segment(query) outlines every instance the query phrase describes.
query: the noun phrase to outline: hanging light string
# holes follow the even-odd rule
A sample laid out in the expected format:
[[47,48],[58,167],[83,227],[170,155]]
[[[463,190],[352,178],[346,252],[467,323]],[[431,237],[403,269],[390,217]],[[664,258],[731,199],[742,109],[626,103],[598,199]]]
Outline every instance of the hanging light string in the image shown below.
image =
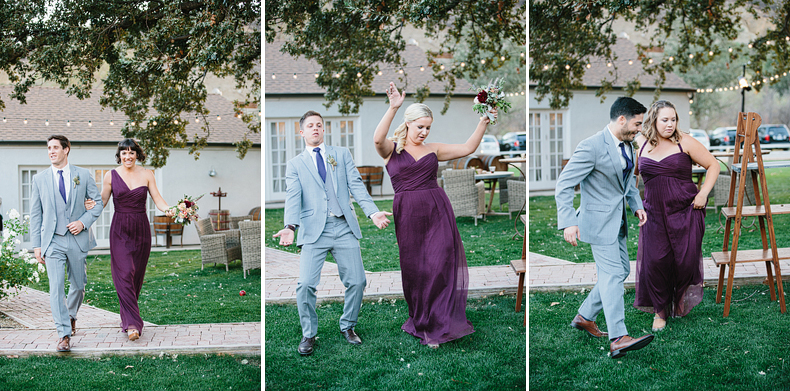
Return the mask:
[[[85,125],[91,127],[100,122],[91,120],[72,120],[68,119],[64,120],[60,119],[55,120],[51,118],[27,117],[7,116],[3,116],[0,122],[0,127],[18,124],[26,125],[42,123],[46,126],[61,124],[65,123],[66,127]],[[190,119],[192,115],[186,115],[186,119],[173,118],[173,124],[178,124],[182,122],[189,123],[189,122],[198,123],[205,121],[221,121],[223,117],[226,118],[232,117],[239,118],[245,113],[237,111],[229,112],[216,114],[202,115],[194,115],[194,119]],[[115,120],[112,116],[107,122],[111,127],[116,125],[120,127],[125,123],[129,123],[133,126],[137,126],[137,121],[129,120]],[[156,127],[158,123],[156,118],[150,118],[139,122],[146,123]],[[262,115],[260,109],[256,114],[259,119]]]

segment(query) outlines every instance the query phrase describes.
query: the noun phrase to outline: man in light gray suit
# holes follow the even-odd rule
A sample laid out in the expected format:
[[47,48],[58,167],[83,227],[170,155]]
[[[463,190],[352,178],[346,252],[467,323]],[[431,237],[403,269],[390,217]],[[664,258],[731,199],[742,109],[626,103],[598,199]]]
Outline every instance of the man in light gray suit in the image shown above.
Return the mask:
[[[624,282],[630,272],[630,263],[627,248],[627,232],[626,209],[627,205],[639,217],[639,227],[646,222],[647,218],[635,183],[632,142],[636,134],[640,132],[644,114],[648,110],[641,104],[630,97],[619,97],[610,109],[610,122],[608,126],[593,136],[580,142],[569,161],[558,178],[555,193],[558,217],[558,228],[564,231],[564,239],[573,246],[577,246],[577,239],[591,244],[596,266],[598,281],[581,306],[571,325],[596,337],[608,336],[611,340],[610,351],[612,358],[618,358],[630,351],[641,349],[652,341],[653,335],[646,335],[639,338],[629,337],[624,320]],[[594,321],[602,309],[605,314],[608,332],[601,332]],[[578,210],[573,209],[574,188],[577,184],[581,187],[581,202]]]
[[349,343],[356,345],[363,343],[353,329],[357,323],[366,281],[359,244],[362,236],[355,212],[350,202],[350,194],[378,228],[383,229],[389,224],[388,212],[380,212],[369,195],[348,149],[325,145],[323,119],[319,113],[310,110],[300,118],[300,133],[305,141],[306,149],[287,163],[286,182],[285,227],[273,236],[280,239],[280,245],[288,246],[293,243],[294,233],[298,228],[297,245],[301,248],[300,263],[300,275],[296,289],[298,309],[303,336],[297,351],[304,356],[312,353],[318,324],[316,312],[316,289],[327,253],[331,252],[337,263],[339,275],[346,289],[344,311],[339,323],[341,332]]
[[[35,256],[39,262],[46,265],[49,280],[50,302],[53,317],[59,337],[57,351],[65,352],[70,351],[70,338],[76,331],[77,313],[83,300],[85,285],[87,281],[86,268],[87,251],[96,246],[95,239],[89,229],[102,211],[101,195],[91,173],[86,169],[68,164],[68,157],[71,148],[69,140],[65,136],[53,135],[48,138],[48,153],[52,166],[34,176],[32,186],[31,227],[30,232]],[[98,206],[86,211],[84,204],[86,199],[93,199]],[[65,294],[65,269],[67,265],[70,287],[67,298]]]

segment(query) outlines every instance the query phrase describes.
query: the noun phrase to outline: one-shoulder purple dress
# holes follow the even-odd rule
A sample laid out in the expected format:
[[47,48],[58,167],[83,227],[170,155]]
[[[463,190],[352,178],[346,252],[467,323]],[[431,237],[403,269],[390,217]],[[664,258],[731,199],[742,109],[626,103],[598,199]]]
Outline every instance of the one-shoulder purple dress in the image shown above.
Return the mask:
[[129,327],[136,328],[142,335],[143,325],[138,305],[138,301],[151,249],[151,234],[146,205],[148,197],[148,186],[142,186],[131,190],[118,173],[112,169],[112,191],[114,210],[110,231],[111,272],[120,305],[121,327],[125,333]]
[[404,149],[400,154],[393,152],[386,166],[394,188],[393,217],[398,245],[404,295],[408,306],[409,317],[402,327],[404,331],[421,339],[421,344],[439,344],[463,337],[474,332],[472,324],[467,320],[465,311],[468,285],[468,270],[464,249],[449,199],[443,189],[438,186],[436,178],[438,163],[436,153],[430,153],[417,161]]
[[678,143],[679,151],[658,161],[642,155],[639,159],[639,170],[644,181],[645,191],[643,205],[648,217],[646,223],[640,228],[636,268],[636,295],[634,307],[646,312],[659,314],[663,318],[684,316],[695,306],[701,302],[703,293],[702,285],[703,281],[702,254],[701,245],[705,229],[705,209],[693,209],[693,203],[698,190],[692,179],[692,160]]

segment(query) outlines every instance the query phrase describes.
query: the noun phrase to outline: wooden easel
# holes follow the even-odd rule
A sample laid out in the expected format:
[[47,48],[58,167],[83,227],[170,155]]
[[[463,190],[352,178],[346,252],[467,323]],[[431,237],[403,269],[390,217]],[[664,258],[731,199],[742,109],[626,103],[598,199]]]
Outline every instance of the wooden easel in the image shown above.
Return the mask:
[[[723,251],[711,253],[712,259],[720,269],[716,298],[716,303],[720,303],[723,287],[724,272],[729,265],[725,305],[723,316],[728,317],[731,303],[734,274],[734,268],[737,263],[756,262],[765,261],[767,272],[767,278],[772,301],[777,300],[772,271],[775,272],[780,304],[781,314],[786,312],[779,259],[790,259],[790,248],[778,249],[774,229],[773,214],[790,213],[790,207],[781,206],[772,212],[767,190],[765,171],[757,130],[761,123],[761,116],[752,112],[746,113],[740,112],[738,117],[730,187],[727,207],[723,208],[722,212],[727,220],[724,233]],[[738,244],[741,232],[742,218],[747,216],[757,217],[759,221],[763,250],[738,250]],[[755,206],[744,206],[746,179],[746,172],[751,172],[752,185],[754,190]],[[731,250],[728,251],[730,229],[734,220],[732,235]],[[737,201],[734,200],[736,184],[738,191]],[[743,155],[739,148],[743,142]],[[765,199],[762,205],[761,195]],[[766,236],[766,224],[768,231]]]

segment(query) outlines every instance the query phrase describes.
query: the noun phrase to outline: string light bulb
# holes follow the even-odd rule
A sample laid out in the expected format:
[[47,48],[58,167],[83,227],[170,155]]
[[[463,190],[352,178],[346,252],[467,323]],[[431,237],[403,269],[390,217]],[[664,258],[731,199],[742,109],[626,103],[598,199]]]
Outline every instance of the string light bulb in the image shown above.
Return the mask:
[[505,56],[501,56],[500,59],[501,61],[505,61],[506,59],[506,57]]
[[649,60],[648,58],[648,63],[651,64],[653,63],[653,59],[651,57]]
[[633,65],[633,60],[629,60],[628,63],[628,65]]
[[67,122],[66,126],[69,127],[71,126],[70,121],[71,120],[67,120]]
[[669,59],[670,62],[674,61],[674,56],[670,56]]
[[694,57],[694,55],[693,54],[689,54],[689,59],[693,59]]
[[47,120],[49,119],[45,120],[45,126],[49,126],[49,121]]
[[566,70],[569,70],[570,69],[570,65],[566,64],[565,67]]
[[591,64],[589,63],[587,63],[586,66],[586,68],[590,69],[591,68]]
[[222,119],[221,118],[220,115],[217,115],[217,119],[218,121]]
[[320,76],[319,75],[318,73],[315,73],[314,76],[316,79]]
[[3,121],[4,123],[8,121],[7,120],[6,117],[3,117]]
[[440,70],[444,70],[445,68],[446,67],[442,64],[441,66],[440,64]]
[[481,61],[480,61],[483,66],[486,62],[486,60],[485,59],[481,59]]
[[276,79],[276,75],[273,73],[271,76],[272,79]]
[[114,126],[114,122],[112,119],[110,122],[111,127],[113,124]]
[[136,122],[134,121],[132,121],[131,124],[131,126],[136,126]]
[[419,70],[422,72],[425,70],[424,66],[420,66]]
[[295,79],[297,79],[297,75],[295,72],[293,75],[294,80]]
[[176,119],[174,119],[174,124],[177,125],[179,124],[179,121]]
[[92,127],[92,123],[89,119],[88,126],[91,127]]
[[383,73],[380,69],[377,73],[377,75],[381,76],[382,74],[383,76]]
[[404,71],[402,68],[398,70],[399,75],[400,74],[403,74],[404,72]]
[[709,51],[709,56],[713,56],[714,54],[714,52],[713,51]]
[[363,75],[359,72],[355,75],[359,78],[363,77],[361,76]]
[[460,65],[461,67],[465,67],[466,63],[465,65],[465,62],[461,62]]
[[612,67],[612,63],[611,62],[607,62],[606,66],[608,67]]
[[200,120],[196,114],[195,119],[195,123],[199,123],[200,121]]
[[728,49],[729,54],[730,53],[734,52],[733,51],[733,50],[730,46]]
[[152,123],[153,126],[156,126],[157,125],[157,121],[155,120],[153,120]]

